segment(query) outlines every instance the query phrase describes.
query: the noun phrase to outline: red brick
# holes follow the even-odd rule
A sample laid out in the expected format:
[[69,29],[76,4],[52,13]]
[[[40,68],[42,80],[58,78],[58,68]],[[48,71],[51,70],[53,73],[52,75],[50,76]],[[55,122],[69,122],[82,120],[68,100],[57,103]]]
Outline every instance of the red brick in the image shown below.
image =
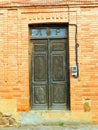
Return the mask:
[[[67,8],[65,6],[64,10],[60,5],[60,9],[65,11],[63,11],[59,12],[59,8],[49,9],[48,7],[42,8],[40,10],[40,14],[42,15],[38,15],[39,9],[39,8],[34,9],[34,7],[30,8],[28,7],[24,8],[24,9],[20,7],[21,8],[9,9],[10,8],[1,9],[0,18],[0,64],[1,62],[0,69],[0,98],[3,99],[8,99],[12,98],[17,99],[17,111],[29,111],[30,107],[30,103],[29,100],[30,96],[29,89],[29,53],[30,44],[29,41],[29,30],[28,26],[29,24],[40,23],[40,24],[45,22],[46,23],[69,23],[69,44],[70,66],[70,101],[71,110],[82,111],[83,109],[83,101],[82,103],[83,98],[87,98],[91,99],[92,105],[91,110],[95,116],[91,116],[93,121],[98,123],[98,92],[98,37],[98,8],[97,6],[93,6],[93,8],[87,5],[83,7],[78,6],[76,8],[74,4],[74,8],[70,6],[69,10],[70,10],[69,14],[70,16],[68,18],[68,12],[66,12]],[[70,25],[72,24],[77,24],[77,35],[78,33],[77,41],[79,44],[78,52],[79,68],[79,78],[74,79],[71,73],[71,67],[76,64],[75,49],[75,32],[76,30],[75,25]],[[26,0],[22,0],[20,1],[24,3],[22,4],[27,4]],[[0,6],[5,3],[0,1]],[[66,13],[66,17],[65,19],[65,15]],[[57,13],[55,11],[56,9]]]

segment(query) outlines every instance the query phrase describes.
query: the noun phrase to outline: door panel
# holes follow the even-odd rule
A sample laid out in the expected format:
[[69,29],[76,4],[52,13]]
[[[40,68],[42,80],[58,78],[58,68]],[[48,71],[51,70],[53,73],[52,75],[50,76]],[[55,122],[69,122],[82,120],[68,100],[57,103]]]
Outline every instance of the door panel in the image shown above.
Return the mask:
[[48,82],[47,71],[47,40],[33,40],[33,44],[32,59],[32,86],[31,84],[32,90],[32,95],[33,95],[31,100],[34,102],[32,104],[33,108],[40,109],[40,108],[42,109],[46,108],[46,110],[48,105],[47,99],[48,97],[47,92],[48,86],[47,88],[48,84],[47,86]]
[[67,85],[66,86],[67,82],[66,84],[67,80],[66,82],[66,73],[65,69],[66,67],[66,63],[65,58],[66,60],[66,54],[65,50],[66,50],[65,48],[66,44],[66,40],[64,39],[58,39],[56,40],[52,40],[50,41],[51,51],[50,50],[51,55],[50,60],[51,58],[51,64],[50,68],[51,72],[51,77],[50,75],[51,79],[50,85],[51,91],[51,109],[60,109],[61,106],[62,109],[66,109],[67,101],[66,97],[67,93],[66,89]]
[[59,103],[57,104],[61,103],[65,103],[65,85],[63,84],[55,84],[57,83],[53,84],[53,103]]
[[44,85],[38,85],[37,87],[37,84],[34,88],[34,103],[37,104],[45,104],[46,102],[46,98],[47,100],[46,95],[46,86]]
[[63,39],[64,40],[57,39],[59,40],[51,40],[51,46],[50,44],[51,48],[51,51],[66,51],[64,50],[65,48],[65,40]]
[[40,54],[35,54],[34,57],[34,81],[46,81],[47,79],[47,55],[46,54],[42,54],[38,53]]
[[64,81],[65,79],[65,72],[64,74],[65,70],[64,63],[65,62],[64,55],[63,54],[55,53],[53,54],[52,52],[51,57],[51,73],[52,73],[51,77],[52,81]]

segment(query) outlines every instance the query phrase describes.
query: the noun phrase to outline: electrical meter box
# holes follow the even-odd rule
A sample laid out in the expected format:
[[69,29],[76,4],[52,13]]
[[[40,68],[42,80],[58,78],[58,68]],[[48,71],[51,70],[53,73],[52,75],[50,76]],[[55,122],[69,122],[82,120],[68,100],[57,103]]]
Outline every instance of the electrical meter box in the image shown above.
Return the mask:
[[77,77],[77,73],[78,69],[77,66],[72,66],[72,76]]

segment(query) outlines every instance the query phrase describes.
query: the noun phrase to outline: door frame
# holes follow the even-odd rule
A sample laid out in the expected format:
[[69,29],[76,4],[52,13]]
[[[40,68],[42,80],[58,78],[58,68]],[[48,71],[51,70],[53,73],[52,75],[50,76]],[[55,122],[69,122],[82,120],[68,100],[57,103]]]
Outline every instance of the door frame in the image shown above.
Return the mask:
[[[68,91],[67,98],[67,110],[70,110],[70,76],[69,61],[69,47],[68,36],[63,36],[57,37],[59,36],[55,37],[53,36],[50,36],[46,37],[30,37],[30,105],[31,109],[32,109],[36,110],[32,107],[33,102],[32,104],[32,97],[31,99],[32,94],[31,79],[31,65],[32,51],[32,47],[33,45],[32,41],[35,40],[44,40],[44,39],[48,40],[49,38],[49,40],[54,39],[67,39],[67,45],[66,48],[67,46],[66,52],[67,50],[68,59],[67,57],[66,61],[68,65],[67,72],[68,70],[68,77],[67,75],[68,79],[68,83],[67,83],[69,87],[67,87],[67,93]],[[53,26],[56,27],[57,27],[57,25],[63,26],[61,25],[62,24],[56,24],[58,25],[51,24],[50,23],[49,26],[48,25],[48,24],[46,24],[44,25],[49,27],[52,27],[50,26],[53,25],[51,26],[55,25]],[[31,29],[32,28],[33,30],[33,26],[28,27]],[[42,25],[44,24],[42,24],[40,25],[43,27]],[[63,28],[64,26],[65,25],[64,23]],[[43,110],[42,108],[41,110]],[[49,110],[48,108],[47,110]],[[66,29],[66,26],[65,27]]]

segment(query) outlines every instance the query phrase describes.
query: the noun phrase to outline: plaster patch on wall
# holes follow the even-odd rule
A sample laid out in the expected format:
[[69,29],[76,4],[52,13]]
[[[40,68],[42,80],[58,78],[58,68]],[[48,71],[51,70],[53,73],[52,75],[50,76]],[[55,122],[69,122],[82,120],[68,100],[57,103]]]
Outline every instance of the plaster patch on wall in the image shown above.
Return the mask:
[[10,113],[18,111],[17,110],[17,106],[16,99],[0,99],[0,112],[5,113]]
[[42,124],[59,124],[60,122],[69,123],[75,122],[80,123],[90,123],[92,122],[91,117],[92,119],[92,113],[78,112],[62,111],[54,110],[56,111],[44,111],[38,110],[38,111],[22,112],[21,114],[21,118],[22,116],[20,124],[28,124],[26,125],[31,124],[35,125]]
[[91,99],[87,98],[83,98],[83,106],[84,112],[90,112],[91,110]]
[[40,123],[44,121],[44,118],[40,115],[33,111],[27,113],[26,112],[22,112],[21,115],[21,124],[37,124],[38,122],[38,125],[40,121]]

